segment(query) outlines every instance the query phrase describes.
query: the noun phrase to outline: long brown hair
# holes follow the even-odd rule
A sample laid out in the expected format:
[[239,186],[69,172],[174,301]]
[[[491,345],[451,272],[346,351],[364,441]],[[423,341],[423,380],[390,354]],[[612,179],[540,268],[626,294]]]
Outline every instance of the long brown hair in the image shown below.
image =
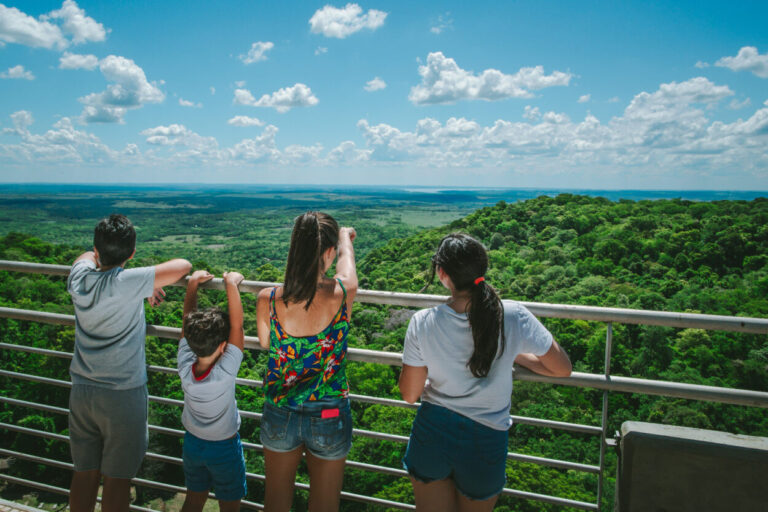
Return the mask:
[[321,212],[311,211],[296,218],[292,234],[285,274],[283,294],[282,298],[285,303],[292,302],[296,303],[306,301],[305,309],[309,308],[315,296],[322,262],[322,257],[326,250],[337,245],[339,236],[339,225],[330,215]]
[[466,234],[454,233],[444,237],[432,259],[431,275],[428,282],[433,281],[436,267],[442,268],[450,278],[457,291],[470,291],[470,298],[466,312],[471,329],[474,345],[474,351],[467,364],[473,375],[478,378],[487,376],[496,357],[503,355],[504,345],[501,336],[504,331],[504,317],[503,304],[495,291],[484,279],[488,266],[488,257],[485,247],[478,241]]

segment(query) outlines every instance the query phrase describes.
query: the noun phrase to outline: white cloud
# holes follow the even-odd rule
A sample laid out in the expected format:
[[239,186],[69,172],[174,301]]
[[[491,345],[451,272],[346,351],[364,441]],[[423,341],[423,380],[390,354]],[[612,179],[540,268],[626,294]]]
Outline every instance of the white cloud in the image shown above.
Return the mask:
[[314,53],[316,56],[319,55],[324,54],[328,52],[328,48],[326,47],[322,47],[318,46]]
[[529,105],[527,105],[524,110],[523,118],[533,121],[537,120],[541,118],[541,113],[538,107],[532,107]]
[[97,22],[92,18],[87,16],[84,10],[80,8],[74,0],[65,0],[60,9],[51,12],[43,19],[59,19],[63,21],[62,26],[65,32],[73,36],[72,41],[75,45],[91,41],[94,42],[104,41],[106,38],[107,31],[102,24]]
[[183,98],[179,98],[179,105],[183,107],[198,108],[202,108],[202,103],[195,103],[191,101],[185,100]]
[[211,86],[210,89],[209,87],[211,95],[215,95],[216,91],[215,87]]
[[273,162],[279,159],[281,153],[277,147],[275,137],[278,131],[277,127],[271,125],[267,125],[261,135],[249,139],[245,139],[237,143],[226,151],[226,156],[236,162],[247,163],[266,163]]
[[620,102],[620,99],[616,96],[615,96],[608,99],[608,103],[616,103]]
[[35,47],[64,49],[68,43],[58,26],[43,20],[37,20],[15,8],[0,4],[0,41]]
[[741,48],[736,57],[724,57],[715,62],[715,66],[726,67],[734,71],[749,71],[761,78],[768,78],[768,54],[759,54],[756,47],[746,46]]
[[430,28],[430,32],[434,34],[438,35],[442,33],[447,30],[453,30],[453,20],[449,11],[443,15],[439,15]]
[[375,30],[383,25],[388,13],[373,9],[364,14],[362,8],[357,4],[349,3],[343,8],[338,8],[328,5],[316,11],[309,21],[312,33],[323,34],[324,36],[342,39],[363,29]]
[[98,58],[94,55],[88,55],[74,54],[66,51],[60,58],[59,69],[80,69],[93,70],[98,66],[99,62]]
[[364,88],[366,91],[371,92],[379,90],[386,88],[387,85],[385,81],[378,77],[375,78],[367,82]]
[[587,94],[580,96],[578,99],[578,103],[585,103],[589,102],[591,98],[591,94]]
[[26,111],[18,111],[11,116],[16,127],[15,133],[21,136],[21,142],[13,144],[0,144],[0,162],[6,162],[12,164],[26,164],[43,165],[47,164],[64,165],[100,164],[113,163],[118,160],[119,154],[100,141],[98,137],[92,134],[75,129],[71,120],[66,117],[62,118],[43,134],[33,134],[27,129],[32,123],[32,115]]
[[0,72],[0,78],[5,79],[18,79],[33,80],[36,78],[31,71],[27,70],[21,65],[17,65],[10,68],[4,72]]
[[159,103],[165,100],[165,95],[157,86],[155,82],[149,82],[142,68],[135,64],[133,60],[118,56],[111,55],[100,61],[99,67],[101,72],[107,80],[114,83],[110,84],[104,92],[98,93],[92,93],[78,100],[85,105],[80,120],[85,123],[99,122],[104,123],[123,122],[123,118],[127,110],[139,108],[148,103]]
[[695,65],[696,68],[702,69],[707,68],[710,66],[708,63],[701,61],[697,61]]
[[729,104],[729,108],[733,110],[738,110],[746,107],[750,105],[751,101],[749,97],[748,97],[741,101],[738,101],[734,98]]
[[259,41],[252,44],[247,54],[238,56],[244,64],[250,64],[261,61],[266,60],[266,52],[272,49],[275,45],[271,42],[263,42]]
[[15,128],[4,128],[2,132],[4,134],[13,134],[22,136],[28,133],[28,128],[33,124],[34,120],[30,111],[22,110],[9,115]]
[[146,137],[146,143],[161,146],[185,146],[198,151],[206,151],[218,149],[218,143],[214,137],[207,137],[201,136],[182,125],[178,124],[172,124],[165,126],[159,126],[141,131],[140,134]]
[[246,81],[242,80],[240,81],[238,81],[234,82],[235,86],[239,88],[243,88],[246,84]]
[[265,94],[257,101],[250,91],[243,89],[236,89],[234,95],[234,103],[237,104],[259,107],[266,107],[275,108],[278,112],[283,113],[295,107],[307,107],[316,105],[319,101],[314,95],[309,87],[302,83],[298,83],[291,87],[282,88],[271,94]]
[[490,101],[512,98],[529,98],[534,95],[529,91],[555,86],[568,86],[572,74],[556,71],[549,75],[545,75],[542,66],[523,68],[513,75],[508,75],[494,69],[488,69],[477,75],[460,68],[452,58],[445,57],[441,51],[428,54],[426,65],[420,65],[418,71],[422,79],[421,84],[412,88],[408,99],[416,105],[447,103],[453,103],[460,100],[469,100],[480,99]]
[[241,127],[263,126],[265,123],[257,118],[250,117],[240,115],[242,116],[235,116],[227,121],[229,125]]

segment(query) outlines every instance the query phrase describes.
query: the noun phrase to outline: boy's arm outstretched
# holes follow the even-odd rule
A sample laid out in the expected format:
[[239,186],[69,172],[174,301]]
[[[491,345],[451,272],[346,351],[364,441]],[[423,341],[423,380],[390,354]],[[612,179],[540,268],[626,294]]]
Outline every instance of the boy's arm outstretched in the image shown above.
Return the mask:
[[[188,314],[197,309],[197,293],[199,284],[211,280],[215,276],[204,270],[198,270],[193,273],[187,284],[186,292],[183,309],[183,318],[185,318]],[[181,336],[184,337],[183,324]]]
[[238,348],[242,351],[244,350],[243,310],[238,285],[243,281],[244,277],[239,272],[227,272],[223,274],[227,297],[230,323],[229,342]]

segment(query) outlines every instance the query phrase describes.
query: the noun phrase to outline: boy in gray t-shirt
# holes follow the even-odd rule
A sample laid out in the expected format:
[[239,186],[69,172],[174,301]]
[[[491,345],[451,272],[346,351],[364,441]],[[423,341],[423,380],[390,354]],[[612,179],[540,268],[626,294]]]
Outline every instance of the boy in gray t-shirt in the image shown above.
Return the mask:
[[208,496],[209,490],[213,487],[222,512],[238,511],[241,499],[247,494],[245,464],[239,433],[240,419],[235,398],[235,382],[242,359],[244,346],[243,312],[238,286],[244,277],[236,272],[224,273],[229,312],[228,316],[217,307],[197,311],[197,291],[199,284],[211,280],[214,276],[205,271],[195,271],[190,278],[184,304],[182,337],[179,343],[177,362],[179,375],[184,393],[184,406],[182,422],[186,430],[183,447],[183,465],[187,490],[183,510],[187,512],[202,511]]
[[146,326],[143,301],[147,296],[152,306],[162,301],[162,287],[177,281],[189,272],[191,265],[184,259],[173,260],[154,266],[125,270],[124,265],[135,253],[135,228],[125,216],[114,214],[98,223],[94,231],[94,250],[83,254],[75,260],[66,285],[75,309],[75,345],[70,370],[72,382],[69,405],[70,448],[74,464],[70,495],[70,509],[74,512],[94,511],[100,481],[103,475],[102,509],[107,510],[127,510],[130,499],[130,480],[137,472],[147,448],[147,397],[145,351]]

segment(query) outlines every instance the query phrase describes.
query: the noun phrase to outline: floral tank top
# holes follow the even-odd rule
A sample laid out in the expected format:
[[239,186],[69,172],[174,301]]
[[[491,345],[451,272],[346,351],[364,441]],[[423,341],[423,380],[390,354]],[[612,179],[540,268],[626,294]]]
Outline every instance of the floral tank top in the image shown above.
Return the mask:
[[278,406],[297,406],[306,401],[314,401],[323,398],[348,398],[349,390],[346,373],[347,334],[349,330],[349,320],[346,291],[340,279],[338,281],[344,293],[341,306],[329,325],[317,335],[306,337],[294,337],[284,331],[278,319],[275,306],[275,288],[270,294],[270,339],[269,358],[265,383],[265,398]]

